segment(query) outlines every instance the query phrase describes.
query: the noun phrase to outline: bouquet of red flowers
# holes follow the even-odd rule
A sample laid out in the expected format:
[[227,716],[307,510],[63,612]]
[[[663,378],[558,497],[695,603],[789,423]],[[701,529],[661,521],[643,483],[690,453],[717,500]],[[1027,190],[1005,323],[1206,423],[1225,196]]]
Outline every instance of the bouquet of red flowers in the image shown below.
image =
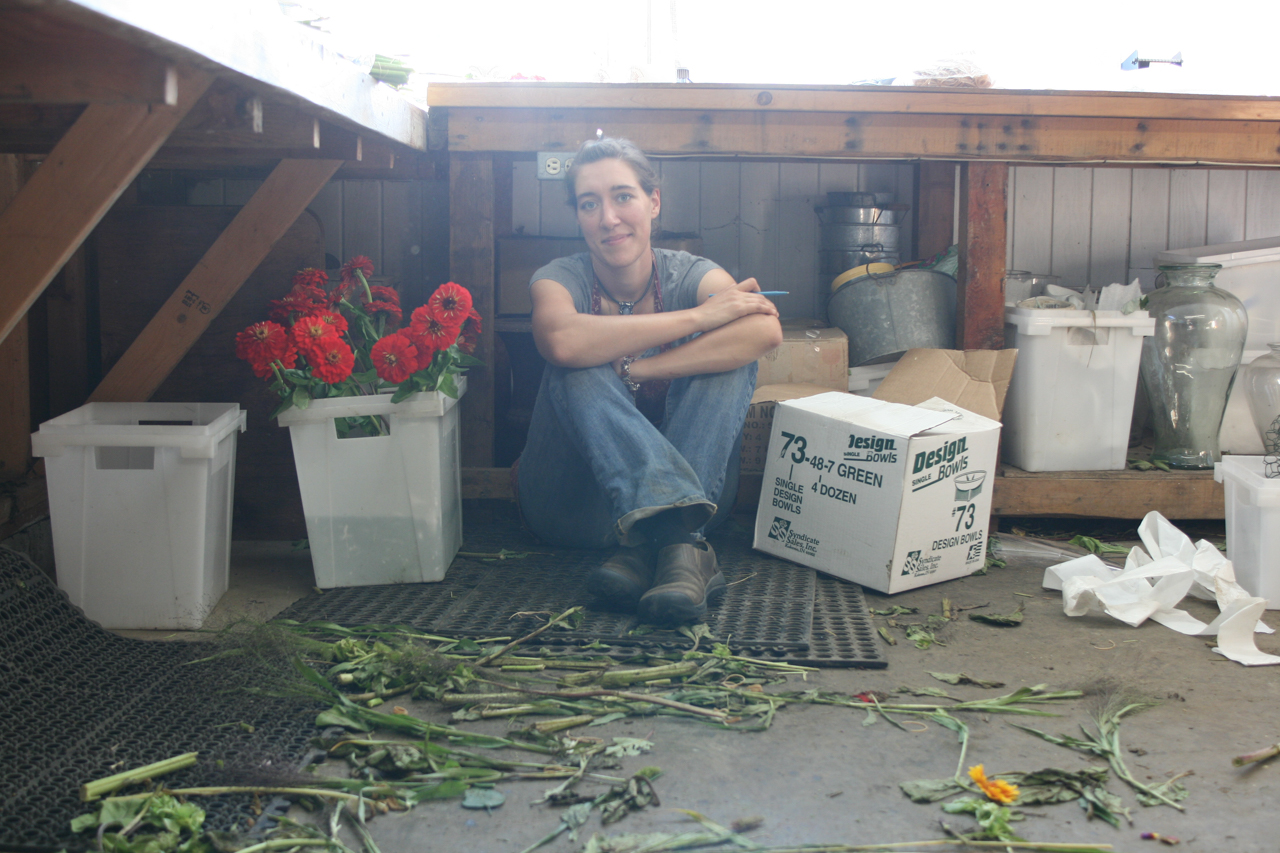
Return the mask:
[[283,400],[272,418],[293,406],[304,408],[315,398],[371,395],[394,389],[391,402],[399,402],[417,391],[439,391],[455,398],[459,395],[454,377],[483,362],[473,356],[481,329],[481,317],[473,308],[470,292],[452,281],[439,286],[424,305],[413,310],[408,326],[401,327],[403,316],[398,293],[392,288],[368,283],[375,267],[369,257],[355,256],[342,267],[339,284],[330,288],[327,272],[306,268],[294,275],[291,289],[282,299],[272,301],[269,320],[253,324],[236,336],[236,356],[249,362],[256,376],[267,381]]

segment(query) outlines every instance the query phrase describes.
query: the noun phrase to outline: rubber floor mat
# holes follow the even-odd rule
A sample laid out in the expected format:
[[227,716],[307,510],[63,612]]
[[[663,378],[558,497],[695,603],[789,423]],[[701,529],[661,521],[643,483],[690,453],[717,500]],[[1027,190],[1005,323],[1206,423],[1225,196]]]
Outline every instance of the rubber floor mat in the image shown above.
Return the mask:
[[[296,700],[247,695],[241,688],[251,685],[257,671],[242,658],[189,665],[218,651],[212,644],[137,640],[121,637],[94,624],[24,555],[0,546],[0,803],[0,851],[84,850],[85,838],[70,834],[69,821],[90,809],[77,797],[80,784],[187,752],[199,751],[198,764],[164,778],[169,787],[233,784],[236,780],[292,774],[310,758],[316,707]],[[250,826],[266,828],[251,795],[202,799],[207,828],[244,831]],[[288,802],[280,798],[267,806],[266,817],[282,815]]]
[[[345,625],[406,625],[425,632],[476,639],[523,636],[534,630],[547,617],[579,604],[585,607],[585,620],[573,630],[546,632],[531,649],[560,651],[591,644],[594,651],[624,657],[643,651],[685,650],[692,641],[675,630],[641,626],[635,615],[598,609],[584,591],[584,577],[601,558],[603,552],[548,547],[507,519],[467,521],[464,546],[440,583],[340,588],[303,598],[279,616],[301,622],[329,621]],[[710,536],[728,585],[723,601],[708,612],[707,624],[712,636],[740,654],[821,666],[844,667],[883,667],[887,664],[878,644],[860,586],[818,575],[810,569],[751,550],[748,532],[738,527]]]

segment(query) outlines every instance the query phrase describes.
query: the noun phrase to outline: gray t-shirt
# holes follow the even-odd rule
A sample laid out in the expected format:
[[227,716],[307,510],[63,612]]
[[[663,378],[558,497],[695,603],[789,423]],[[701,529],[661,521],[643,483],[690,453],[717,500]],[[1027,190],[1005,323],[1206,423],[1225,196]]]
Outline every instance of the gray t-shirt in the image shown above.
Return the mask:
[[[707,273],[720,267],[712,261],[686,252],[664,249],[654,249],[661,288],[664,312],[696,308],[698,286]],[[556,259],[535,272],[530,283],[543,279],[553,280],[565,287],[572,296],[576,310],[580,313],[591,313],[593,274],[590,254],[586,252]]]

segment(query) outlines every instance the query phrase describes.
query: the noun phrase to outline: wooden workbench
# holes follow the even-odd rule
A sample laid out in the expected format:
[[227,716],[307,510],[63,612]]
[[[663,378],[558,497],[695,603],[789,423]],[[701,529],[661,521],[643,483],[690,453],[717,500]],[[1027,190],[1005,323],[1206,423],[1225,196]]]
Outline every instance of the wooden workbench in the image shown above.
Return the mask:
[[[481,312],[492,315],[496,238],[510,219],[510,185],[503,166],[509,158],[534,152],[573,150],[602,126],[655,155],[720,158],[906,161],[920,163],[916,202],[922,256],[950,243],[953,208],[960,210],[959,345],[968,348],[1002,348],[1008,164],[1017,163],[1257,166],[1280,164],[1280,99],[1125,93],[1047,92],[880,87],[836,87],[657,84],[433,84],[429,92],[432,144],[449,150],[451,189],[451,278],[473,285]],[[1221,489],[1209,475],[1128,472],[1038,475],[1008,469],[995,485],[997,514],[1138,517],[1151,507],[1177,519],[1222,517]],[[474,496],[507,494],[501,472],[492,469],[494,425],[493,381],[490,375],[473,376],[465,406],[464,478]],[[951,179],[955,162],[961,164],[958,206]],[[482,345],[493,352],[491,326]]]

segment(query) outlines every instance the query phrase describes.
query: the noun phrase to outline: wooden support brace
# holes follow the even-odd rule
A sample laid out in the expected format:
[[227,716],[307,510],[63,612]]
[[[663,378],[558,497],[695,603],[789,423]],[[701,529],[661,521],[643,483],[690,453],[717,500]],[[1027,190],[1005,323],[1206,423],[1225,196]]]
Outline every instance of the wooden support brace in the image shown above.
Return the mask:
[[90,397],[90,401],[140,402],[150,397],[277,242],[284,235],[341,165],[339,160],[284,160],[278,165],[117,362]]
[[0,263],[7,272],[0,289],[0,341],[9,333],[78,246],[209,86],[212,78],[203,72],[180,70],[178,97],[175,106],[127,104],[90,104],[11,203],[0,215]]
[[982,162],[966,162],[961,166],[960,198],[959,279],[957,314],[957,347],[961,349],[1003,349],[1004,309],[1003,276],[1005,270],[1008,166],[1004,163]]
[[461,401],[463,466],[483,468],[492,467],[494,450],[494,384],[493,380],[495,259],[494,211],[495,195],[494,161],[491,155],[464,155],[450,157],[450,216],[449,265],[451,278],[471,291],[474,307],[485,320],[476,355],[490,364],[468,370],[468,391]]

